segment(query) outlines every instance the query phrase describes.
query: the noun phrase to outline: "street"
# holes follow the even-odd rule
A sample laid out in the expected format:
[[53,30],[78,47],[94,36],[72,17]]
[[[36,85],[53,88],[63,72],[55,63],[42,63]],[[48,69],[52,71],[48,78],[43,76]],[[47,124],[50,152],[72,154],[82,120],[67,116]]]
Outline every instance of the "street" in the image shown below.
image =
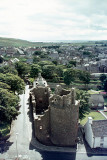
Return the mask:
[[32,128],[32,120],[31,113],[30,113],[28,100],[29,96],[29,86],[27,85],[25,90],[25,94],[20,95],[20,104],[21,106],[19,111],[22,112],[12,124],[11,131],[11,135],[7,142],[4,146],[5,151],[4,149],[0,154],[0,159],[11,160],[15,160],[18,156],[19,158],[19,160],[107,160],[107,155],[94,155],[88,154],[84,152],[70,153],[57,151],[56,152],[50,151],[45,151],[37,149],[31,145],[31,141],[33,133]]
[[[19,157],[22,159],[40,160],[42,159],[40,153],[36,151],[30,146],[30,142],[32,137],[32,124],[30,120],[29,107],[28,101],[29,95],[29,87],[27,86],[26,85],[25,94],[20,95],[20,104],[21,106],[19,111],[22,113],[16,118],[18,119],[14,121],[12,125],[11,131],[11,135],[8,141],[9,149],[9,150],[3,152],[3,154],[0,154],[0,158],[3,158],[7,160],[11,159],[15,159],[17,156],[17,152]],[[17,147],[16,145],[17,142]]]

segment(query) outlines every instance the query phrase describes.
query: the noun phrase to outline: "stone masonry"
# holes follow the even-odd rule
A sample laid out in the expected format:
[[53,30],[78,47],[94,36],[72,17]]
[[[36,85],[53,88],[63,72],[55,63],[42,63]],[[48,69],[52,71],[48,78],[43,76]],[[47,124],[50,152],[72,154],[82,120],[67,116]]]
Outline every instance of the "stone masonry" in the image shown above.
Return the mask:
[[42,143],[48,145],[66,146],[73,146],[76,144],[78,127],[79,104],[79,101],[76,101],[75,98],[75,89],[73,88],[70,90],[68,90],[62,89],[62,87],[58,85],[55,90],[54,94],[50,94],[50,89],[47,85],[46,87],[42,86],[36,86],[36,88],[33,88],[31,93],[30,96],[31,102],[31,106],[33,106],[34,128],[35,130],[35,137]]

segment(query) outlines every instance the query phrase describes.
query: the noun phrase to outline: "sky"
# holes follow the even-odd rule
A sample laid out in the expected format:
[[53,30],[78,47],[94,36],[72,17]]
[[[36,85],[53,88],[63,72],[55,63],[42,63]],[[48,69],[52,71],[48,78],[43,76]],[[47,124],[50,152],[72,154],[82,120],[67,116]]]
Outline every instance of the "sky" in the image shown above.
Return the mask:
[[107,0],[0,0],[0,37],[14,38],[26,40],[31,41],[46,41],[69,40],[107,40]]

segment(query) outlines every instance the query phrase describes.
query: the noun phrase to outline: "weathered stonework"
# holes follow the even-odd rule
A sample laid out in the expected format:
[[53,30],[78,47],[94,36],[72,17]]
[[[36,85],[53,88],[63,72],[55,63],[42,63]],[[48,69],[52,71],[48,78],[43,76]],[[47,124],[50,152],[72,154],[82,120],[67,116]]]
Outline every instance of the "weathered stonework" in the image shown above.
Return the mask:
[[78,128],[78,122],[79,106],[79,102],[77,101],[75,101],[75,90],[73,89],[70,90],[72,91],[68,91],[60,88],[60,93],[58,89],[59,87],[59,86],[55,89],[58,90],[56,94],[51,97],[50,98],[50,104],[49,102],[50,108],[50,128],[51,140],[53,144],[61,146],[68,146],[75,145],[76,143],[77,134]]
[[77,135],[78,127],[79,104],[79,101],[76,101],[75,98],[75,89],[72,88],[69,92],[69,90],[62,89],[62,87],[58,85],[56,88],[55,92],[54,94],[50,94],[50,87],[36,86],[36,88],[33,88],[31,96],[31,105],[32,105],[34,109],[33,108],[35,135],[35,137],[41,142],[48,145],[53,144],[59,146],[72,146],[76,144]]
[[42,114],[40,113],[44,112],[44,110],[48,109],[49,104],[49,100],[50,92],[49,87],[36,86],[38,87],[34,88],[33,87],[32,93],[35,98],[36,104],[35,109],[37,114]]

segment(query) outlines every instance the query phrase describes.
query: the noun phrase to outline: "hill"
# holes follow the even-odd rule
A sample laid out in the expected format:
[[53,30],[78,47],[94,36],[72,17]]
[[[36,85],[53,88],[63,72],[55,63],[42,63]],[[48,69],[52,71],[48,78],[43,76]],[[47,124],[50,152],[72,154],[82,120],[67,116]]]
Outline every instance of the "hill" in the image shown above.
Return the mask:
[[85,41],[81,40],[64,40],[56,41],[50,42],[52,41],[48,42],[32,42],[25,40],[10,38],[6,38],[0,37],[0,47],[10,47],[8,46],[17,47],[35,47],[44,46],[57,45],[64,44],[62,45],[66,44],[65,45],[69,44],[78,45],[97,45],[95,44],[100,45],[105,45],[105,43],[107,47],[107,40],[103,41],[104,40],[98,41],[91,41],[85,40],[87,41],[83,40]]
[[25,40],[10,38],[4,38],[0,37],[0,46],[4,46],[7,47],[11,46],[16,47],[33,47],[36,46],[34,47],[39,46],[48,45],[42,42],[30,42]]

